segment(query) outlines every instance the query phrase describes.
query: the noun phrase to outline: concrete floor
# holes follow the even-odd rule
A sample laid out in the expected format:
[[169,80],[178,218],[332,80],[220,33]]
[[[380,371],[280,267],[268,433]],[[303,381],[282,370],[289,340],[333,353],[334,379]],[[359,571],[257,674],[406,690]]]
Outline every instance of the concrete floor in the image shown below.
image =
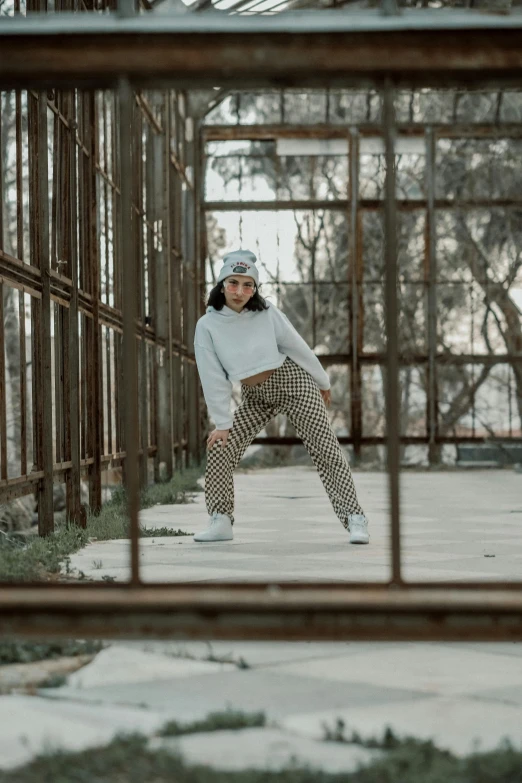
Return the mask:
[[[228,542],[197,544],[189,537],[146,538],[140,541],[143,580],[174,582],[281,581],[386,581],[390,574],[388,479],[386,473],[354,471],[354,480],[360,502],[369,518],[371,539],[368,546],[349,545],[348,536],[334,512],[314,467],[292,467],[235,474],[235,540]],[[472,471],[403,473],[401,477],[401,525],[404,577],[411,580],[522,580],[522,475],[509,471],[488,469]],[[71,558],[71,565],[95,580],[107,575],[119,580],[129,579],[129,541],[118,540],[92,543]],[[194,494],[194,504],[150,507],[140,513],[141,524],[147,527],[171,527],[193,533],[206,528],[208,517],[203,492]]]
[[[168,719],[191,721],[228,707],[249,712],[263,710],[272,725],[266,728],[188,735],[174,743],[189,762],[204,763],[220,769],[281,768],[292,758],[330,772],[349,771],[372,756],[357,746],[324,743],[324,724],[333,727],[337,718],[364,737],[381,735],[387,725],[400,735],[429,738],[458,754],[495,748],[504,737],[522,747],[522,644],[431,643],[213,642],[149,642],[114,643],[83,668],[69,675],[65,686],[42,691],[36,696],[0,696],[0,766],[10,767],[30,758],[46,744],[69,748],[87,747],[106,742],[119,730],[137,729],[151,735]],[[330,506],[315,469],[302,467],[237,474],[235,540],[218,544],[197,544],[190,538],[142,538],[142,566],[145,579],[199,582],[238,580],[386,580],[388,573],[387,474],[353,472],[359,498],[370,520],[371,545],[353,547]],[[522,579],[522,475],[506,471],[484,470],[471,472],[405,473],[401,476],[402,534],[405,577],[413,579]],[[95,579],[107,574],[124,581],[128,576],[129,542],[94,542],[72,557],[72,565]],[[142,525],[168,526],[194,532],[207,526],[203,493],[198,493],[193,504],[148,509],[141,513]]]

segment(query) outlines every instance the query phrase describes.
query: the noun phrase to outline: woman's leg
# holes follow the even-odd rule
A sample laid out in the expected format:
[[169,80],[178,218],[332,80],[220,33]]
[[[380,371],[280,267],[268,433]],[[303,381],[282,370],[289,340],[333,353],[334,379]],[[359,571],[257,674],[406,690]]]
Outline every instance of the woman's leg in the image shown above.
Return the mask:
[[285,386],[285,402],[281,410],[288,417],[309,453],[315,465],[333,508],[344,527],[348,529],[348,514],[365,514],[359,503],[350,468],[330,423],[325,404],[318,387],[310,374],[294,362],[288,364],[287,376],[284,380]]
[[249,445],[275,414],[273,407],[261,400],[252,391],[253,387],[242,386],[242,401],[234,413],[233,426],[229,433],[226,446],[222,447],[220,442],[215,442],[207,452],[207,460],[205,478],[205,499],[207,510],[210,516],[214,512],[227,514],[234,524],[234,491],[233,474],[241,458]]

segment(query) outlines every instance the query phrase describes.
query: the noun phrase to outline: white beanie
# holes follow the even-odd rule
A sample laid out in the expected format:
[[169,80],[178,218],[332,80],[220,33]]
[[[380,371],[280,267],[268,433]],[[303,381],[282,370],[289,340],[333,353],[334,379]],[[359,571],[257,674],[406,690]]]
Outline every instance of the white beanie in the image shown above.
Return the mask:
[[217,283],[232,275],[241,275],[253,277],[257,286],[259,283],[259,273],[256,264],[257,259],[254,253],[249,250],[236,250],[226,254],[223,259],[223,265],[218,277]]

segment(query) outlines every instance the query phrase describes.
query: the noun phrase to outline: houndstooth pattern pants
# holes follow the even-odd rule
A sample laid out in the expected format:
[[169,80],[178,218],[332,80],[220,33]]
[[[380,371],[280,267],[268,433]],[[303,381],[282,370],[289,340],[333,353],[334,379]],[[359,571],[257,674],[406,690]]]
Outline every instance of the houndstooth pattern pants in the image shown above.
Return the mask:
[[207,460],[205,480],[205,500],[208,513],[218,512],[228,514],[234,524],[234,492],[233,473],[245,451],[252,441],[276,414],[283,413],[288,417],[312,458],[334,510],[344,527],[348,529],[348,514],[364,514],[358,501],[350,468],[330,423],[325,404],[317,384],[309,373],[287,356],[284,363],[266,381],[254,386],[242,385],[242,399],[234,414],[233,426],[229,432],[226,446],[222,447],[221,442],[215,442],[207,452]]

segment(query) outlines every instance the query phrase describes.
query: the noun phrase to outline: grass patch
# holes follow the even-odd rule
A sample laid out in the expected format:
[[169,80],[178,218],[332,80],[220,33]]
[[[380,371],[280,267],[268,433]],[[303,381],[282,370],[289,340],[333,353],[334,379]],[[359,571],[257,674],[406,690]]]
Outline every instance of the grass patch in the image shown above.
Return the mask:
[[62,640],[58,639],[50,641],[45,640],[23,641],[0,641],[0,665],[19,663],[26,663],[57,658],[98,653],[104,646],[102,642],[89,640]]
[[149,749],[147,738],[140,734],[119,735],[108,746],[77,752],[51,751],[40,755],[28,764],[9,771],[0,772],[0,783],[90,783],[97,780],[106,783],[142,783],[147,780],[156,783],[447,783],[518,783],[522,780],[522,752],[505,742],[495,750],[487,753],[474,753],[464,758],[457,758],[450,753],[437,748],[431,743],[409,738],[397,741],[397,745],[371,764],[355,772],[330,774],[294,764],[279,772],[260,771],[220,772],[204,767],[189,767],[174,752],[161,748]]
[[[4,534],[0,535],[0,581],[6,582],[21,581],[48,581],[65,566],[66,574],[70,573],[70,562],[68,556],[85,546],[90,539],[109,540],[129,537],[129,525],[126,494],[124,487],[118,487],[113,493],[111,500],[104,504],[98,515],[87,513],[87,527],[83,529],[66,523],[58,525],[54,533],[44,538],[34,537],[28,539],[20,536]],[[190,493],[203,490],[196,482],[204,470],[204,465],[177,473],[170,481],[145,488],[140,494],[140,508],[144,509],[159,504],[190,503]],[[179,529],[175,530],[163,527],[147,529],[142,527],[140,533],[143,537],[184,536],[192,534]]]
[[208,641],[206,641],[208,652],[204,657],[189,652],[183,648],[173,651],[165,652],[164,654],[177,659],[202,660],[211,662],[226,663],[232,664],[239,669],[246,670],[251,668],[250,664],[241,656],[235,659],[232,653],[222,654],[220,655],[213,652],[212,644]]
[[65,561],[67,571],[69,562],[68,556],[87,544],[89,535],[88,531],[74,526],[61,526],[51,535],[44,538],[36,537],[24,541],[16,537],[0,536],[0,579],[5,582],[16,581],[25,581],[48,580],[52,575],[60,572],[61,564]]
[[262,727],[266,725],[266,717],[263,712],[249,713],[229,709],[226,711],[211,713],[203,720],[183,724],[176,721],[169,721],[162,729],[159,733],[159,736],[180,736],[186,734],[224,730],[234,730],[246,728]]

